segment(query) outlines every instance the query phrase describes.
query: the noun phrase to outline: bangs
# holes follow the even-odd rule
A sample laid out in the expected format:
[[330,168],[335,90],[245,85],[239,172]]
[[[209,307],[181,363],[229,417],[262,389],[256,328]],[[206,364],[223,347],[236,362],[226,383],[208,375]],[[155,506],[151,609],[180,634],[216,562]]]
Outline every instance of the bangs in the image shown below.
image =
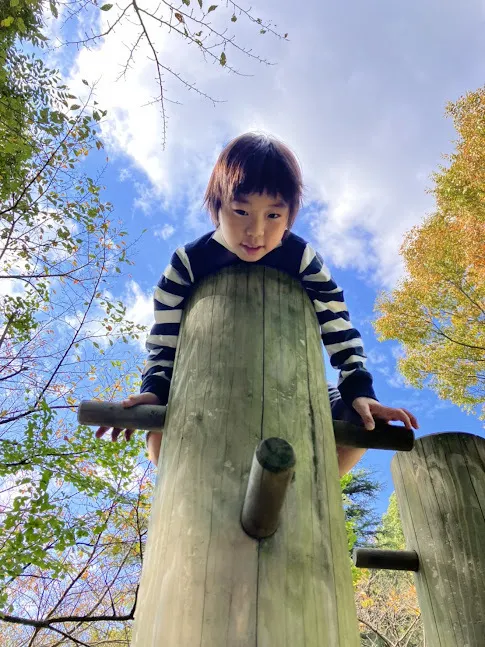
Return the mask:
[[300,168],[295,156],[284,144],[265,135],[249,133],[235,139],[222,151],[212,173],[206,193],[205,202],[209,209],[213,222],[218,224],[218,212],[223,202],[228,202],[253,193],[261,194],[266,193],[275,198],[279,195],[290,207],[290,225],[295,218],[300,205],[302,190],[302,181]]
[[267,146],[247,157],[242,156],[233,160],[228,160],[228,170],[222,196],[223,200],[229,201],[253,193],[261,194],[266,193],[275,198],[280,195],[289,206],[295,201],[295,196],[298,192],[298,187],[292,171],[271,142]]

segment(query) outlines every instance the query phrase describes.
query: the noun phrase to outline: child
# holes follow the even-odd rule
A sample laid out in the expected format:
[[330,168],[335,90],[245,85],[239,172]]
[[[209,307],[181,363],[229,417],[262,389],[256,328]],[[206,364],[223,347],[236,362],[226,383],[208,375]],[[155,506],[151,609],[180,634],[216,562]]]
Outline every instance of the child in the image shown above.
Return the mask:
[[[212,173],[205,196],[205,202],[216,230],[176,250],[155,291],[155,322],[146,344],[149,354],[144,370],[140,395],[130,396],[122,405],[128,407],[138,404],[167,404],[181,318],[184,305],[195,283],[205,276],[240,261],[272,266],[298,278],[314,304],[324,344],[329,354],[332,365],[340,371],[338,389],[329,385],[328,390],[333,418],[350,421],[374,430],[374,416],[387,421],[402,421],[408,429],[419,427],[416,418],[407,410],[387,407],[377,401],[372,385],[372,377],[365,367],[365,356],[360,335],[350,322],[342,291],[333,280],[320,255],[304,240],[290,232],[301,203],[302,181],[299,165],[293,153],[282,143],[268,136],[250,133],[237,137],[222,151]],[[366,450],[347,447],[337,447],[340,476],[351,470]],[[162,434],[148,433],[147,440],[150,460],[157,464]],[[100,438],[109,428],[101,426],[95,435]],[[122,429],[112,429],[112,439],[116,440]],[[134,430],[125,430],[127,441]]]

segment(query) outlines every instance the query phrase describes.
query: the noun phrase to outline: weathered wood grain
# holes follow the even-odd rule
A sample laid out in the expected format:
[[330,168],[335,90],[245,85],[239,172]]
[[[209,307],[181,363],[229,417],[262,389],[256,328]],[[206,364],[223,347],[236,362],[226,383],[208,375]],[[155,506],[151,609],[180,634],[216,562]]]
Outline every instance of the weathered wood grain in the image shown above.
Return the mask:
[[412,452],[405,454],[399,453],[393,458],[391,466],[407,547],[418,552],[420,568],[416,576],[417,591],[423,618],[427,647],[482,647],[485,643],[485,560],[483,546],[485,534],[485,439],[467,433],[443,433],[418,438]]
[[293,448],[286,440],[276,437],[262,440],[254,454],[246,493],[241,514],[241,523],[244,530],[249,536],[259,539],[266,538],[274,534],[279,524],[279,518],[287,490],[294,475],[294,468],[296,460]]
[[85,425],[102,426],[126,429],[139,429],[149,431],[161,431],[164,425],[166,410],[166,406],[141,404],[132,407],[124,408],[121,403],[87,400],[81,402],[78,408],[78,422]]
[[[133,647],[345,647],[357,647],[359,643],[333,433],[316,317],[308,297],[297,282],[273,270],[247,265],[226,270],[200,284],[185,311],[167,413],[157,485],[152,509],[132,643]],[[239,520],[254,449],[263,438],[282,437],[293,445],[297,458],[296,480],[289,487],[278,531],[270,538],[259,542],[245,535]]]

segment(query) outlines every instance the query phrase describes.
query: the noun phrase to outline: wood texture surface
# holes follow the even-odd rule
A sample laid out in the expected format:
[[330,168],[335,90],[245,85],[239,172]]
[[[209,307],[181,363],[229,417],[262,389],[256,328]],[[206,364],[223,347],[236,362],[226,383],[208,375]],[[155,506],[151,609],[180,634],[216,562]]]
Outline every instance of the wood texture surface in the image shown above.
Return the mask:
[[[321,343],[315,314],[307,296],[296,281],[271,269],[246,265],[225,270],[201,283],[185,310],[166,421],[131,647],[356,647],[360,644],[356,619],[334,439],[323,366]],[[239,520],[253,454],[260,440],[277,435],[293,445],[297,458],[296,479],[289,487],[277,533],[259,542],[245,535]]]
[[161,431],[164,425],[166,410],[166,406],[140,404],[133,407],[124,408],[121,403],[103,402],[93,400],[81,401],[78,410],[78,422],[81,424],[99,426],[105,426],[117,428],[139,429],[149,431]]
[[259,539],[266,538],[274,534],[279,524],[280,514],[288,488],[293,478],[296,459],[293,448],[286,440],[279,438],[267,438],[262,440],[254,454],[241,515],[241,523],[244,530],[249,536]]
[[427,647],[483,647],[485,643],[485,556],[483,544],[485,537],[485,439],[464,433],[442,433],[416,439],[414,451],[405,454],[399,453],[393,458],[391,466],[407,547],[418,552],[420,568],[416,576],[417,591],[423,618]]

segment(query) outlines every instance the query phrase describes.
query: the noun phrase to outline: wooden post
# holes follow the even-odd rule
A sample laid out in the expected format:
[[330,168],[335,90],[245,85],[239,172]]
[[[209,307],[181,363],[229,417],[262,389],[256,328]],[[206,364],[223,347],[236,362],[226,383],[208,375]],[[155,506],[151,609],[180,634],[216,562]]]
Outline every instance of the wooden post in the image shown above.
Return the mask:
[[[323,365],[320,336],[313,306],[298,282],[272,269],[245,265],[230,268],[200,283],[185,310],[167,413],[133,632],[132,647],[274,647],[279,644],[305,647],[357,647],[360,643],[354,602],[334,438]],[[283,438],[293,445],[297,462],[296,481],[289,486],[277,533],[261,541],[250,538],[241,528],[240,517],[254,450],[262,439],[276,436]]]
[[483,647],[485,639],[485,555],[483,545],[485,534],[485,439],[467,433],[444,433],[417,438],[413,451],[407,454],[397,453],[392,461],[391,468],[407,546],[419,554],[419,570],[416,576],[417,591],[423,619],[427,647]]

